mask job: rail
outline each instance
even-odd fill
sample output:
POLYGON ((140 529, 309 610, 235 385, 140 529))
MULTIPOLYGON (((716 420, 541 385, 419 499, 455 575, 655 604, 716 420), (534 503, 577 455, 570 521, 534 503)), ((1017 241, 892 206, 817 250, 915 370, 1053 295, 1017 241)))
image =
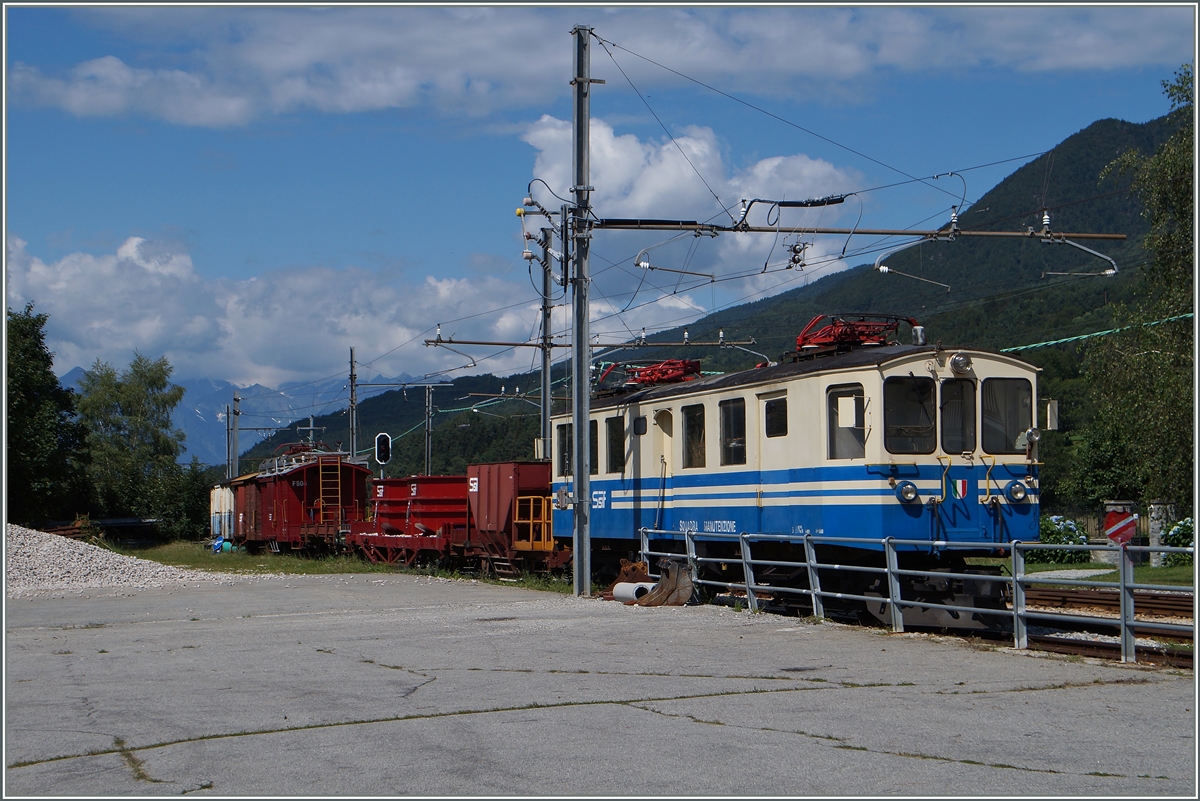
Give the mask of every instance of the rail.
MULTIPOLYGON (((1029 609, 1026 603, 1026 588, 1036 584, 1117 589, 1120 599, 1118 623, 1122 662, 1136 662, 1136 629, 1147 628, 1195 636, 1194 625, 1137 620, 1134 590, 1194 592, 1194 586, 1135 583, 1133 553, 1169 553, 1194 554, 1194 548, 1121 545, 1061 545, 1019 541, 983 544, 989 550, 1009 553, 1011 576, 987 576, 1008 586, 1012 603, 1012 610, 988 609, 902 598, 900 578, 904 576, 929 576, 931 571, 902 569, 898 567, 897 546, 973 551, 979 551, 982 544, 923 540, 879 539, 755 533, 703 533, 703 540, 738 542, 743 573, 743 582, 721 582, 699 577, 701 565, 730 562, 729 558, 698 556, 696 530, 670 531, 640 528, 641 560, 650 565, 650 557, 685 558, 694 584, 746 592, 748 609, 759 612, 758 594, 791 594, 809 597, 815 617, 824 617, 824 600, 829 598, 886 604, 892 631, 904 632, 903 607, 933 608, 956 612, 1011 617, 1015 649, 1029 648, 1029 621, 1059 621, 1074 624, 1113 625, 1114 619, 1029 609), (1039 573, 1026 573, 1026 553, 1043 550, 1116 552, 1117 582, 1038 577, 1039 573), (831 570, 886 576, 888 595, 884 597, 825 591, 820 586, 820 572, 831 570), (884 567, 822 563, 817 559, 816 544, 880 545, 885 557, 884 567), (804 543, 805 560, 801 562, 753 559, 752 544, 756 542, 804 543), (760 584, 755 577, 755 567, 789 567, 808 576, 807 588, 760 584), (652 539, 675 541, 683 533, 685 552, 651 550, 652 539)), ((939 578, 980 581, 981 575, 938 571, 939 578)))

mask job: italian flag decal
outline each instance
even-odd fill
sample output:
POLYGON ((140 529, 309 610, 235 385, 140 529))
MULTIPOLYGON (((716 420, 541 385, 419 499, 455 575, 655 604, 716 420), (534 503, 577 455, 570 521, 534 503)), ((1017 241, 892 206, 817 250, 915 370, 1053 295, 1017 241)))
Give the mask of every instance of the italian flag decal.
POLYGON ((968 483, 966 479, 951 480, 951 492, 954 498, 959 499, 963 499, 966 497, 968 489, 967 488, 968 483))

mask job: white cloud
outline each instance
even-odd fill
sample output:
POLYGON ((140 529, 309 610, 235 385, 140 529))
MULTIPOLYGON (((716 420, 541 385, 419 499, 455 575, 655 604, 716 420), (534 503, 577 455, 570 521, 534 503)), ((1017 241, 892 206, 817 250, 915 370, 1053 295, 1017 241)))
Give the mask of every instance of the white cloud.
MULTIPOLYGON (((527 283, 508 283, 497 278, 441 279, 430 277, 410 286, 398 283, 393 275, 354 267, 342 269, 314 266, 272 271, 244 281, 202 279, 193 271, 190 256, 132 236, 113 253, 98 255, 77 252, 49 264, 29 252, 23 239, 7 236, 7 304, 16 309, 33 300, 39 312, 48 313, 47 338, 59 375, 76 366, 89 367, 96 359, 126 365, 136 349, 153 358, 164 354, 175 368, 177 377, 205 377, 275 386, 287 381, 317 378, 344 372, 350 347, 373 369, 393 376, 405 371, 415 375, 458 367, 468 361, 452 351, 423 345, 439 318, 447 323, 443 336, 492 341, 524 340, 539 304, 527 283), (515 305, 517 309, 491 315, 486 312, 515 305)), ((528 368, 528 353, 508 353, 494 359, 481 358, 494 349, 472 348, 481 372, 510 372, 528 368)))
MULTIPOLYGON (((130 56, 105 55, 52 75, 37 65, 13 64, 8 78, 12 99, 61 108, 79 116, 137 114, 181 124, 218 127, 240 125, 262 115, 308 110, 336 113, 428 106, 445 112, 472 115, 545 104, 566 94, 572 51, 567 31, 585 21, 602 37, 696 79, 738 92, 862 100, 879 71, 958 75, 977 67, 1043 72, 1141 67, 1172 68, 1192 57, 1194 25, 1191 7, 894 8, 617 8, 600 11, 554 8, 183 8, 89 10, 80 18, 128 38, 130 56), (132 67, 133 63, 167 62, 172 68, 132 67)), ((616 49, 624 69, 645 90, 681 85, 683 79, 616 49)), ((621 83, 602 47, 593 48, 593 72, 606 71, 621 83)))
MULTIPOLYGON (((727 208, 739 218, 741 199, 798 200, 843 193, 863 184, 860 174, 802 154, 768 157, 734 170, 723 160, 721 143, 710 128, 690 127, 672 140, 644 141, 631 134, 619 135, 601 118, 591 119, 591 183, 597 187, 591 198, 599 218, 664 218, 731 223, 727 208)), ((698 315, 701 310, 778 287, 779 275, 760 275, 767 260, 779 270, 786 261, 784 238, 769 234, 725 234, 714 240, 685 236, 663 245, 676 236, 671 233, 620 234, 609 232, 591 264, 594 281, 593 301, 617 312, 632 302, 637 307, 657 296, 665 303, 680 304, 668 319, 698 315), (685 270, 728 278, 738 273, 745 278, 711 286, 702 276, 662 272, 641 273, 632 262, 639 249, 656 246, 651 263, 669 270, 685 270), (617 262, 618 268, 605 269, 605 260, 617 262)), ((521 139, 538 150, 533 173, 561 196, 572 183, 571 124, 546 115, 529 125, 521 139)), ((857 200, 841 205, 783 212, 783 226, 851 227, 858 212, 857 200)), ((622 316, 633 331, 656 314, 655 327, 665 325, 662 307, 622 316)), ((841 243, 826 242, 809 249, 810 263, 840 248, 841 243)), ((766 225, 768 204, 755 206, 748 221, 755 225, 766 225)), ((549 193, 537 183, 533 193, 547 208, 557 208, 549 193)), ((832 269, 842 269, 850 264, 836 263, 832 269)))
POLYGON ((18 97, 32 98, 39 104, 62 108, 78 116, 104 116, 131 113, 160 118, 180 125, 223 126, 245 124, 250 118, 252 109, 249 99, 230 90, 214 87, 206 76, 179 70, 133 69, 114 56, 106 56, 79 64, 64 78, 47 77, 35 68, 18 62, 9 74, 9 90, 18 97))

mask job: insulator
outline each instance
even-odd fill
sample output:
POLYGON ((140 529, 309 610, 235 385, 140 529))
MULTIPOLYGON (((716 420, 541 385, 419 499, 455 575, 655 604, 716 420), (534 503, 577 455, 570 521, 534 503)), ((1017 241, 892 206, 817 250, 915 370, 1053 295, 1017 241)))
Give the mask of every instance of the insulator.
POLYGON ((1042 221, 1043 227, 1048 228, 1050 225, 1050 216, 1048 210, 1044 210, 1042 221))

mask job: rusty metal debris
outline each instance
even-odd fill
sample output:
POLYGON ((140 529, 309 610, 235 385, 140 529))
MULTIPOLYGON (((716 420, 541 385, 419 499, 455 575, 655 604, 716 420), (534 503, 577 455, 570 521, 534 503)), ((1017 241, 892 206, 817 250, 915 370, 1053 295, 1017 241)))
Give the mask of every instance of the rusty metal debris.
POLYGON ((607 598, 611 598, 617 583, 640 583, 653 581, 648 572, 649 566, 645 561, 631 562, 623 557, 620 561, 621 566, 617 578, 603 591, 602 595, 607 598))

